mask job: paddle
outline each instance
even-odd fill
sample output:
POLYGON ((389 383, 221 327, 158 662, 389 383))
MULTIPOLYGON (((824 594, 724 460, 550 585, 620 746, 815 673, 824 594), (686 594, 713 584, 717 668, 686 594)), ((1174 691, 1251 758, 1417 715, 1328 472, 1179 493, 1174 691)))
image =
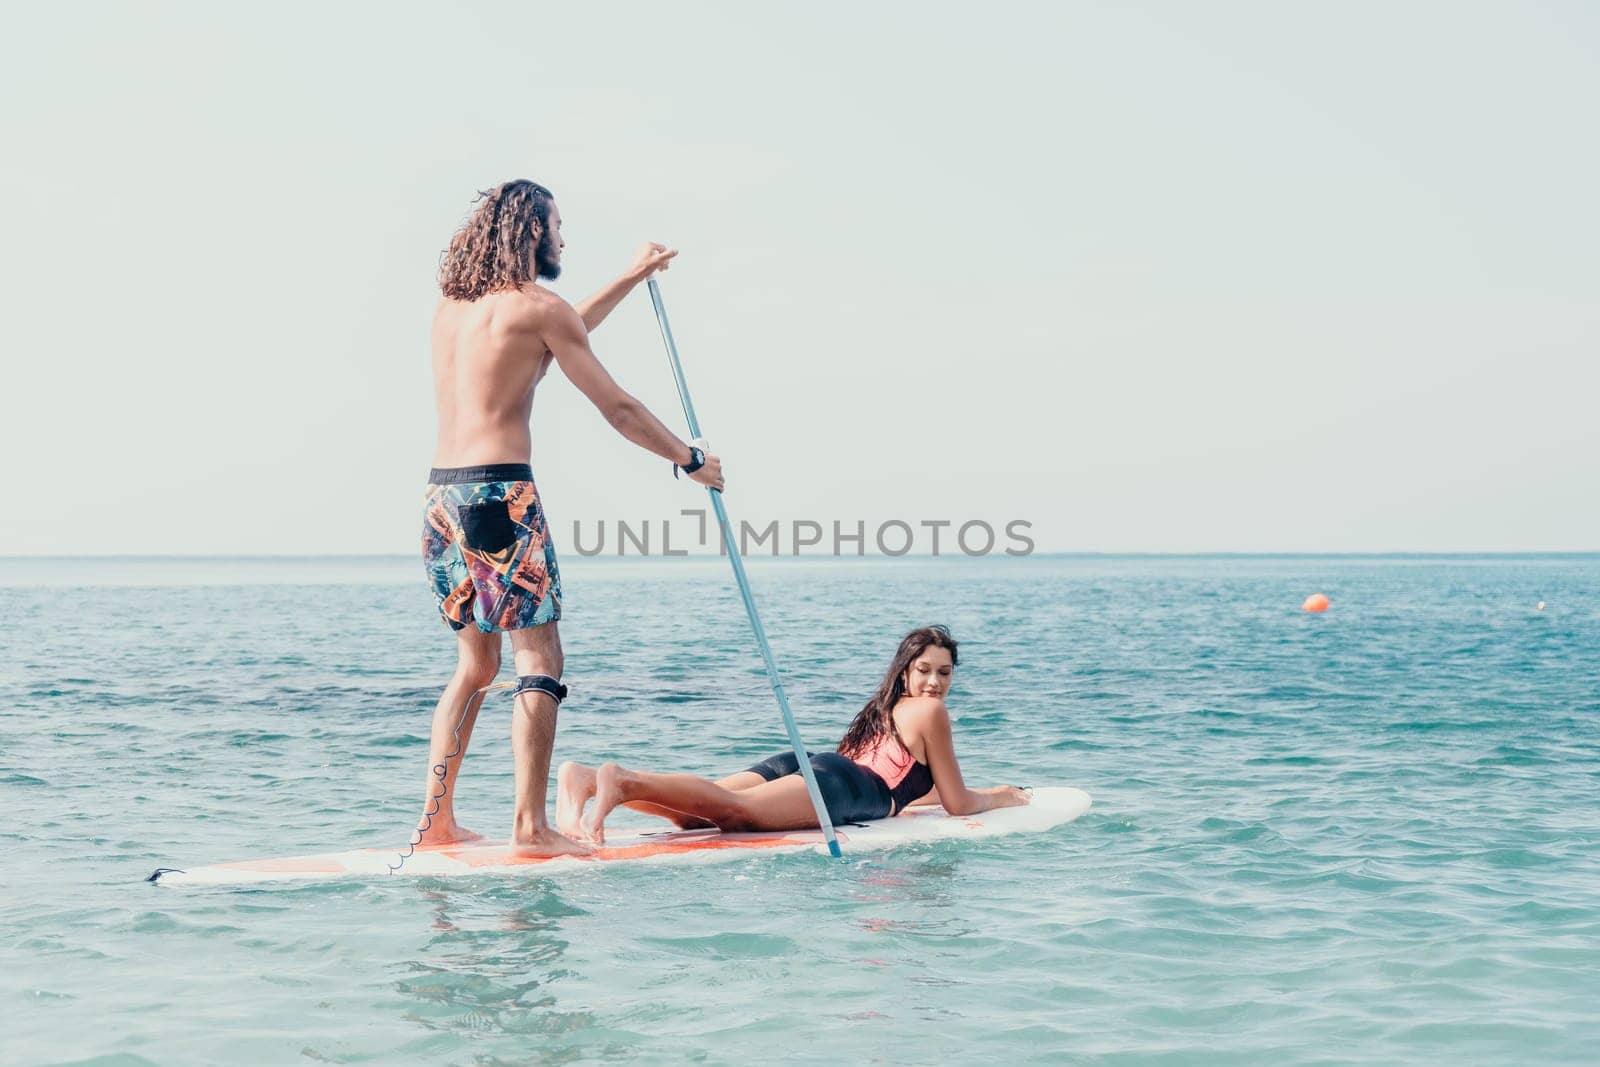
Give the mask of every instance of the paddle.
MULTIPOLYGON (((793 748, 812 803, 832 857, 841 857, 842 853, 797 727, 762 623, 755 604, 741 557, 719 490, 707 488, 738 586, 793 748)), ((647 283, 691 435, 697 442, 702 439, 701 430, 693 407, 657 280, 652 276, 647 283)))

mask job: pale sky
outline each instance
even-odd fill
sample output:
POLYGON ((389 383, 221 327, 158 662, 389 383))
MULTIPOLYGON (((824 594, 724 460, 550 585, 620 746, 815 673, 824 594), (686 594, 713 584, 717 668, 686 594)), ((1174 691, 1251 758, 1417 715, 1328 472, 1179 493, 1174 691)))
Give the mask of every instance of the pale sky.
MULTIPOLYGON (((480 187, 527 176, 555 190, 569 241, 559 291, 574 302, 617 273, 648 238, 683 249, 663 285, 702 423, 729 470, 728 508, 749 521, 1028 520, 1039 551, 1593 550, 1599 548, 1600 139, 1600 9, 1586 3, 515 4, 30 5, 9 12, 0 56, 5 364, 0 437, 14 485, 0 514, 0 554, 414 553, 434 432, 427 348, 438 258, 480 187)), ((705 497, 617 434, 555 373, 534 405, 534 465, 559 547, 575 522, 672 517, 705 497)), ((594 349, 623 384, 680 432, 683 419, 643 288, 593 336, 594 349)))

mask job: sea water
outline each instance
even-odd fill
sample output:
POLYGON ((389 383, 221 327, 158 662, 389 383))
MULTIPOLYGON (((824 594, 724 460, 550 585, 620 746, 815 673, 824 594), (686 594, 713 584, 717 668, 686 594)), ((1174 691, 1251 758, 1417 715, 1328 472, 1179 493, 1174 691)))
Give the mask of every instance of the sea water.
MULTIPOLYGON (((934 844, 863 856, 759 855, 713 866, 594 865, 557 873, 182 890, 141 881, 154 867, 405 843, 422 802, 429 716, 454 654, 414 560, 0 560, 0 1005, 0 1059, 9 1064, 706 1062, 1197 1063, 1577 1063, 1600 1061, 1600 557, 1042 558, 751 562, 752 580, 805 737, 829 744, 872 690, 904 629, 944 621, 962 641, 952 703, 960 762, 970 784, 1074 784, 1096 798, 1085 818, 1042 835, 934 844), (1300 600, 1318 590, 1333 600, 1325 616, 1300 613, 1300 600)), ((572 697, 562 710, 556 757, 721 775, 782 748, 781 723, 724 560, 572 561, 567 564, 563 635, 572 697)), ((512 772, 505 699, 482 715, 458 793, 462 822, 496 836, 509 829, 512 772)))

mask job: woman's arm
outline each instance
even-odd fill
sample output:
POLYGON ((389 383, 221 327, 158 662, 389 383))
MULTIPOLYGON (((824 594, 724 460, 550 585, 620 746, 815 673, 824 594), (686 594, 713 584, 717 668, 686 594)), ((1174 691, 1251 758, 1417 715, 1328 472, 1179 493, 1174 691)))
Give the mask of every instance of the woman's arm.
MULTIPOLYGON (((934 698, 914 698, 917 706, 906 709, 917 725, 917 731, 923 739, 927 763, 934 778, 936 788, 930 793, 951 815, 970 815, 997 808, 1027 804, 1027 796, 1020 790, 1007 786, 984 789, 970 789, 966 785, 955 753, 950 719, 947 707, 942 700, 934 698)), ((922 803, 928 799, 923 798, 915 803, 922 803)))
MULTIPOLYGON (((1018 797, 1027 797, 1026 791, 1010 786, 998 786, 971 790, 971 792, 985 796, 1009 798, 1007 803, 997 804, 991 803, 989 807, 1017 806, 1029 802, 1018 797)), ((937 806, 943 804, 936 786, 922 797, 909 803, 906 807, 937 806)))

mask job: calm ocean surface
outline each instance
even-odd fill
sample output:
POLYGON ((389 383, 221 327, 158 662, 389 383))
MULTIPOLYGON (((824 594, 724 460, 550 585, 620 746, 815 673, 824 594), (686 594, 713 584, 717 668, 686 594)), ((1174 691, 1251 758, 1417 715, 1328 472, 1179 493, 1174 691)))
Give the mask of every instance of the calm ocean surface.
MULTIPOLYGON (((454 655, 413 560, 0 560, 0 792, 7 818, 0 828, 0 1059, 7 1063, 526 1063, 610 1059, 655 1062, 1596 1063, 1600 1047, 1600 556, 1474 558, 1069 558, 752 562, 751 575, 805 735, 818 746, 837 738, 909 625, 944 620, 963 642, 952 707, 969 782, 1078 785, 1096 798, 1089 815, 1048 835, 924 846, 868 857, 762 856, 714 866, 596 866, 551 876, 369 881, 241 890, 159 888, 141 880, 154 867, 405 842, 419 804, 429 715, 454 655), (1334 600, 1325 617, 1296 610, 1314 590, 1334 600)), ((567 680, 557 757, 721 774, 781 749, 782 728, 724 560, 588 562, 565 561, 567 680)), ((461 785, 462 821, 497 837, 509 829, 509 701, 485 711, 461 785)))

